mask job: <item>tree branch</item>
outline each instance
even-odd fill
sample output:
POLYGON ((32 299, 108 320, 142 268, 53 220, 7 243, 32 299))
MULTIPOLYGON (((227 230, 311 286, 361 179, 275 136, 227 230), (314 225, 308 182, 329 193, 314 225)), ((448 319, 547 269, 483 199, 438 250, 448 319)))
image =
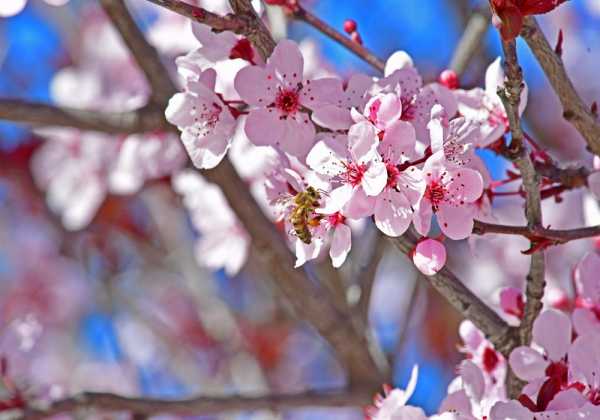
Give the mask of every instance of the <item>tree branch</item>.
POLYGON ((60 107, 39 103, 30 102, 18 99, 1 99, 0 104, 0 119, 20 123, 30 124, 34 126, 56 126, 71 127, 86 130, 96 131, 114 134, 124 134, 139 133, 160 130, 172 130, 173 128, 165 119, 163 110, 155 107, 147 107, 132 111, 122 112, 106 112, 76 109, 67 107, 60 107))
POLYGON ((486 31, 489 27, 490 20, 489 7, 484 10, 475 10, 467 21, 465 29, 458 44, 455 49, 451 60, 449 68, 455 71, 458 76, 463 74, 471 60, 475 55, 480 47, 486 31))
POLYGON ((252 238, 253 243, 266 266, 271 267, 273 276, 277 281, 277 285, 283 294, 289 301, 297 314, 308 322, 330 343, 343 365, 348 370, 351 381, 365 385, 374 385, 380 382, 382 377, 368 350, 368 341, 364 332, 359 333, 353 326, 353 322, 344 314, 335 308, 328 295, 307 278, 303 271, 294 269, 294 258, 271 222, 266 218, 246 187, 228 160, 224 160, 217 168, 202 173, 210 181, 219 185, 232 208, 252 238))
POLYGON ((549 44, 537 22, 534 17, 527 17, 524 22, 523 30, 521 34, 529 46, 547 77, 554 90, 558 96, 563 108, 563 117, 576 128, 586 141, 590 150, 597 155, 600 155, 600 122, 592 113, 590 107, 586 105, 577 92, 565 69, 561 58, 549 44))
POLYGON ((545 240, 553 241, 557 244, 563 244, 574 240, 591 238, 600 236, 600 226, 594 226, 574 229, 562 230, 548 229, 539 227, 532 230, 527 226, 514 226, 489 223, 476 220, 474 225, 473 234, 479 235, 492 234, 501 234, 522 236, 534 241, 545 240))
POLYGON ((291 11, 294 18, 301 21, 305 22, 340 44, 376 69, 383 74, 386 64, 366 48, 343 34, 337 31, 328 24, 315 15, 305 9, 298 3, 297 6, 291 11))
POLYGON ((126 397, 107 393, 88 392, 51 403, 48 407, 27 407, 19 419, 26 420, 37 420, 63 413, 84 409, 95 409, 105 411, 126 411, 142 415, 170 414, 175 415, 212 415, 230 411, 278 410, 305 407, 353 407, 368 404, 372 390, 350 390, 335 392, 324 392, 316 393, 312 392, 294 395, 280 395, 249 397, 242 396, 222 397, 200 397, 184 400, 162 400, 126 397))
POLYGON ((204 24, 209 26, 216 31, 224 31, 228 30, 239 34, 243 33, 243 28, 248 24, 245 20, 233 14, 229 14, 225 16, 220 16, 214 13, 210 12, 203 8, 192 5, 179 0, 146 0, 152 3, 170 10, 185 17, 189 18, 196 22, 204 24))
MULTIPOLYGON (((542 227, 541 197, 540 190, 540 178, 524 145, 524 135, 521 125, 519 110, 520 98, 524 87, 522 73, 518 61, 515 41, 503 41, 502 45, 505 58, 505 68, 506 78, 504 88, 499 88, 498 93, 504 105, 510 125, 511 141, 508 151, 512 160, 521 173, 522 182, 526 195, 526 205, 525 212, 528 228, 533 231, 542 227)), ((524 316, 518 329, 519 345, 529 345, 531 341, 531 334, 533 322, 538 315, 542 308, 542 299, 545 286, 545 260, 543 248, 535 249, 535 242, 530 240, 532 253, 529 272, 526 281, 526 301, 524 316)), ((507 377, 507 388, 510 397, 515 398, 523 387, 510 370, 507 377)))
MULTIPOLYGON (((506 357, 518 342, 514 329, 508 325, 505 321, 466 287, 448 268, 444 267, 441 271, 432 276, 423 277, 464 317, 472 321, 494 345, 495 349, 506 357)), ((394 245, 404 254, 409 255, 416 245, 416 239, 410 232, 398 238, 390 238, 394 245)))
POLYGON ((138 65, 143 72, 152 90, 152 101, 161 105, 165 105, 168 100, 177 90, 174 84, 168 75, 155 48, 148 43, 127 9, 124 0, 100 0, 102 7, 120 33, 123 40, 134 57, 138 65))

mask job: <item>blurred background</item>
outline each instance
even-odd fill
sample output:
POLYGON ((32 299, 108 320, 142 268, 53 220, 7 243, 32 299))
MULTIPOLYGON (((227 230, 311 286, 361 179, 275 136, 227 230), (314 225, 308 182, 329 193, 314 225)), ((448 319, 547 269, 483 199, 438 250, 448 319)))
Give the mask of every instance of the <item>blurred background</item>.
MULTIPOLYGON (((158 174, 133 194, 92 194, 78 205, 95 207, 90 221, 71 222, 52 205, 51 188, 39 178, 52 177, 62 163, 49 157, 43 170, 36 164, 47 137, 65 137, 65 133, 32 131, 29 127, 0 122, 0 353, 7 359, 10 376, 33 395, 54 399, 83 390, 109 391, 127 395, 182 398, 194 395, 281 392, 336 388, 344 382, 343 373, 324 342, 311 329, 291 318, 284 302, 269 288, 270 274, 250 257, 239 271, 202 264, 205 247, 198 246, 199 232, 193 219, 203 217, 202 213, 191 214, 181 195, 173 190, 169 173, 158 174)), ((42 102, 95 107, 89 91, 105 90, 117 106, 145 93, 144 81, 120 43, 94 0, 55 1, 31 0, 0 0, 0 25, 0 98, 20 98, 42 102), (65 69, 78 69, 78 89, 64 89, 65 69), (89 65, 103 83, 82 81, 81 70, 89 65), (118 69, 103 69, 119 62, 118 69)), ((414 363, 420 366, 418 386, 411 403, 435 413, 460 358, 459 317, 436 293, 429 290, 405 260, 390 248, 379 265, 368 316, 378 341, 394 365, 394 385, 404 387, 414 363)), ((364 44, 382 59, 399 49, 407 50, 427 81, 432 81, 447 66, 473 7, 485 5, 483 1, 401 0, 303 1, 304 5, 339 30, 347 17, 356 20, 364 44)), ((564 62, 587 103, 600 99, 600 0, 572 0, 550 15, 539 17, 547 36, 553 43, 560 28, 564 33, 564 62)), ((518 239, 501 238, 497 241, 460 243, 451 249, 451 263, 474 291, 495 305, 499 284, 521 286, 528 260, 517 252, 527 246, 518 239), (479 253, 474 265, 472 252, 479 253)), ((526 127, 560 163, 583 162, 584 144, 562 119, 560 106, 527 47, 520 44, 520 56, 530 93, 526 127)), ((142 0, 127 2, 135 18, 169 63, 195 46, 187 24, 142 0)), ((288 24, 288 36, 301 42, 315 69, 334 70, 345 77, 357 71, 373 74, 370 68, 342 48, 299 21, 288 24)), ((548 220, 555 228, 581 225, 587 215, 582 195, 576 192, 563 195, 561 203, 548 203, 548 220)), ((485 68, 499 53, 498 36, 491 27, 462 81, 464 87, 482 86, 485 68)), ((266 419, 361 418, 360 410, 329 410, 304 409, 280 413, 263 412, 232 414, 222 418, 266 419)), ((581 242, 561 248, 561 264, 550 263, 550 281, 559 287, 568 281, 570 268, 586 245, 581 242)), ((494 179, 502 179, 507 166, 490 152, 481 152, 494 179)), ((508 200, 496 203, 497 212, 509 214, 520 206, 508 200)), ((362 250, 358 243, 352 253, 362 250)))

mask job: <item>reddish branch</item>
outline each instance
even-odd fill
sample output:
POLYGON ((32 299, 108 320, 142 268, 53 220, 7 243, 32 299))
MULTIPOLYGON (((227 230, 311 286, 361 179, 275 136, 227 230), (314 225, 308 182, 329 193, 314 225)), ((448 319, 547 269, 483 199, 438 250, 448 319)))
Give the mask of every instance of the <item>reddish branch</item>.
POLYGON ((522 236, 536 242, 544 241, 554 245, 563 244, 574 240, 594 238, 600 235, 600 226, 595 226, 573 229, 563 230, 559 230, 539 227, 531 230, 528 226, 515 226, 489 223, 480 221, 476 221, 473 230, 473 234, 479 235, 492 234, 498 234, 522 236))
POLYGON ((227 30, 237 33, 243 33, 244 29, 248 24, 246 20, 234 14, 229 14, 225 16, 221 16, 214 13, 210 12, 203 8, 192 5, 179 0, 146 0, 155 4, 168 9, 176 13, 189 18, 199 23, 205 24, 217 31, 223 31, 227 30))
POLYGON ((291 13, 293 17, 310 25, 340 44, 372 66, 374 68, 383 73, 385 67, 385 63, 377 57, 360 43, 346 36, 342 32, 337 31, 325 22, 301 6, 298 2, 294 2, 295 5, 287 8, 291 13))

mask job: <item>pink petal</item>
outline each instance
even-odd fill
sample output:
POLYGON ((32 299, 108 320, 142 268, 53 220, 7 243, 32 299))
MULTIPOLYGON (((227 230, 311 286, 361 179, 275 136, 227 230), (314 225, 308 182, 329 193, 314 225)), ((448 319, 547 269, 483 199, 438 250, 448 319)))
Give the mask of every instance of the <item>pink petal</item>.
POLYGON ((501 58, 497 57, 488 67, 485 74, 485 90, 487 94, 491 97, 497 96, 497 88, 504 85, 504 72, 502 67, 501 58))
POLYGON ((374 127, 367 122, 360 122, 351 126, 348 133, 348 145, 353 162, 364 163, 371 160, 376 156, 377 152, 376 152, 379 141, 374 127))
POLYGON ((416 133, 414 127, 410 123, 400 120, 399 120, 389 126, 385 131, 383 141, 381 141, 378 148, 381 154, 392 161, 400 161, 404 158, 411 158, 414 154, 416 142, 416 133))
POLYGON ((194 123, 194 118, 192 115, 192 110, 194 106, 195 98, 188 94, 184 93, 177 93, 171 97, 165 111, 166 120, 180 128, 190 125, 194 123))
POLYGON ((416 247, 412 258, 415 265, 423 274, 430 276, 435 274, 442 269, 446 262, 446 249, 442 243, 433 239, 426 239, 419 242, 416 247))
POLYGON ((306 244, 299 239, 296 238, 295 243, 295 249, 296 259, 295 268, 300 267, 308 261, 312 260, 318 257, 322 246, 322 241, 314 238, 313 239, 310 244, 306 244))
POLYGON ((579 408, 586 404, 588 401, 578 390, 574 389, 567 389, 557 393, 547 406, 547 410, 561 410, 574 409, 579 408))
POLYGON ((304 60, 300 50, 297 44, 290 40, 282 39, 275 48, 268 61, 267 67, 270 73, 274 74, 282 85, 288 88, 296 88, 298 84, 303 81, 303 76, 304 60))
POLYGON ((472 207, 466 206, 460 206, 444 203, 439 206, 437 214, 438 224, 443 233, 451 239, 457 240, 466 239, 472 232, 474 223, 473 220, 474 212, 472 207))
POLYGON ((361 219, 373 215, 376 201, 376 197, 366 195, 363 188, 353 188, 353 192, 352 196, 344 208, 343 212, 349 219, 361 219))
MULTIPOLYGON (((450 393, 447 396, 442 402, 439 408, 438 412, 443 413, 471 413, 472 411, 471 399, 467 395, 466 391, 464 389, 460 389, 460 390, 450 393)), ((457 420, 461 418, 455 417, 449 417, 448 420, 457 420)), ((446 420, 441 415, 439 420, 446 420)))
POLYGON ((343 184, 343 185, 325 194, 323 194, 325 202, 324 206, 318 209, 317 208, 317 212, 323 214, 333 214, 338 212, 342 210, 347 203, 351 200, 354 194, 354 189, 351 185, 347 184, 343 184))
POLYGON ((423 199, 416 208, 413 217, 413 223, 415 228, 420 235, 426 236, 429 232, 431 225, 431 219, 433 214, 430 202, 423 199))
POLYGON ((413 61, 409 54, 404 51, 400 50, 393 53, 386 61, 384 73, 385 77, 390 75, 397 70, 399 70, 410 67, 414 67, 413 61))
POLYGON ((518 402, 513 400, 506 402, 498 401, 492 408, 490 412, 490 420, 533 420, 534 415, 527 409, 518 402))
POLYGON ((377 198, 374 215, 376 226, 385 234, 389 236, 396 237, 405 233, 409 226, 412 219, 413 214, 410 203, 406 198, 404 194, 396 192, 391 189, 387 189, 377 198))
POLYGON ((221 161, 227 152, 231 143, 232 135, 225 136, 220 133, 210 134, 204 137, 199 137, 192 134, 186 130, 182 134, 181 138, 185 148, 188 153, 193 164, 200 169, 208 169, 216 167, 221 161))
POLYGON ((540 353, 530 347, 522 346, 514 349, 509 356, 509 363, 515 374, 522 379, 528 381, 539 378, 543 378, 546 376, 545 371, 549 363, 548 361, 544 359, 540 353))
POLYGON ((399 119, 402 114, 402 103, 400 98, 396 94, 390 93, 375 96, 369 101, 365 107, 365 115, 380 129, 385 129, 390 125, 399 119))
POLYGON ((576 308, 573 312, 572 316, 572 320, 575 331, 580 335, 586 333, 595 332, 600 334, 600 321, 596 315, 590 310, 586 308, 576 308))
POLYGON ((303 160, 314 145, 315 135, 315 127, 309 119, 308 115, 303 113, 297 113, 294 117, 282 121, 282 124, 285 128, 284 132, 280 140, 280 144, 278 146, 284 151, 303 160))
POLYGON ((330 255, 332 262, 333 266, 336 268, 340 267, 344 262, 351 248, 351 229, 346 225, 342 223, 337 225, 334 230, 332 241, 330 249, 330 255))
POLYGON ((323 78, 306 81, 300 93, 300 98, 301 104, 311 109, 316 109, 327 104, 335 104, 340 100, 342 100, 342 92, 343 94, 342 82, 339 78, 327 77, 328 78, 323 78))
POLYGON ((338 107, 334 105, 323 105, 325 106, 318 107, 314 110, 311 117, 314 122, 320 126, 334 130, 344 130, 349 129, 353 122, 350 112, 346 109, 338 107))
POLYGON ((264 69, 258 66, 246 66, 239 71, 236 76, 234 82, 234 86, 241 99, 250 105, 265 107, 274 102, 277 86, 273 75, 268 72, 264 69))
POLYGON ((470 352, 474 352, 480 345, 484 341, 484 337, 480 330, 476 328, 472 322, 468 320, 464 320, 459 327, 459 334, 462 340, 467 348, 470 352))
MULTIPOLYGON (((459 370, 461 376, 464 388, 471 400, 480 401, 484 395, 485 389, 485 381, 482 370, 472 361, 466 360, 461 363, 459 370)), ((442 249, 444 249, 444 258, 445 256, 445 250, 442 244, 442 249)))
POLYGON ((279 118, 278 114, 271 109, 261 108, 250 111, 244 126, 244 131, 250 142, 257 146, 271 146, 278 147, 285 132, 286 128, 282 121, 279 118))
POLYGON ((387 182, 387 171, 386 166, 383 162, 379 161, 373 161, 369 166, 363 175, 361 182, 361 185, 367 195, 372 196, 376 196, 380 194, 386 186, 387 182))
POLYGON ((573 343, 568 352, 568 356, 570 371, 578 378, 582 376, 586 379, 588 384, 594 388, 598 388, 600 384, 600 333, 588 333, 578 337, 573 343))
POLYGON ((310 168, 319 174, 329 177, 333 177, 342 173, 346 170, 345 169, 342 162, 345 161, 346 156, 343 152, 343 146, 334 139, 332 138, 326 138, 319 141, 315 144, 307 155, 306 162, 310 168))
POLYGON ((209 68, 201 73, 198 81, 205 86, 211 91, 214 91, 216 83, 217 73, 214 68, 209 68))
POLYGON ((484 188, 483 179, 480 173, 473 169, 467 168, 456 169, 448 172, 450 176, 450 180, 447 185, 450 194, 454 202, 459 203, 463 201, 467 203, 473 203, 481 197, 484 188))
POLYGON ((447 115, 451 118, 457 114, 458 110, 458 104, 455 96, 454 95, 454 91, 438 83, 433 83, 427 86, 427 87, 433 91, 437 100, 443 107, 447 115))
POLYGON ((571 343, 572 331, 571 321, 567 315, 555 309, 549 309, 542 312, 534 322, 532 333, 533 341, 544 348, 551 361, 558 361, 565 356, 571 343))
POLYGON ((582 296, 589 299, 595 303, 600 303, 600 255, 596 252, 587 252, 576 267, 575 277, 579 286, 580 286, 582 296))
POLYGON ((437 104, 432 107, 431 112, 431 119, 427 125, 427 129, 429 130, 429 136, 430 140, 431 148, 434 153, 442 150, 445 138, 445 130, 447 127, 447 117, 442 106, 437 104))

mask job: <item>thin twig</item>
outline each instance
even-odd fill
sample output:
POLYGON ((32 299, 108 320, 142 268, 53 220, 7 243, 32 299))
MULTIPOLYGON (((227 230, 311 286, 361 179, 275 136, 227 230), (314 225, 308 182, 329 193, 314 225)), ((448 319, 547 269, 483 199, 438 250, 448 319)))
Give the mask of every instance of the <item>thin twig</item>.
POLYGON ((594 226, 572 229, 560 230, 543 228, 539 227, 532 230, 527 226, 518 226, 489 223, 476 220, 474 225, 473 234, 479 235, 492 234, 500 234, 522 236, 531 240, 537 241, 544 240, 553 241, 557 244, 563 244, 574 240, 594 238, 600 235, 600 226, 594 226))
MULTIPOLYGON (((472 321, 494 345, 496 350, 507 356, 518 341, 513 329, 495 312, 467 288, 448 268, 444 267, 441 271, 432 276, 423 277, 464 317, 472 321)), ((416 239, 410 232, 398 238, 390 238, 394 245, 404 254, 409 255, 416 245, 416 239)))
POLYGON ((368 403, 372 390, 352 390, 354 391, 323 392, 316 393, 312 392, 294 395, 277 395, 252 397, 248 396, 214 397, 200 397, 184 400, 159 400, 155 399, 126 397, 108 393, 98 393, 90 392, 81 394, 51 403, 48 407, 28 407, 19 419, 26 420, 37 420, 63 413, 84 409, 95 409, 105 411, 127 411, 142 415, 168 414, 173 415, 211 415, 234 411, 274 410, 304 407, 355 407, 368 403))
POLYGON ((114 134, 127 134, 148 132, 160 130, 172 130, 173 128, 165 119, 163 110, 153 107, 147 107, 132 111, 122 112, 110 112, 82 110, 66 107, 59 107, 40 103, 30 102, 18 99, 0 99, 0 119, 15 122, 29 124, 33 126, 57 126, 68 127, 114 134))
POLYGON ((590 108, 580 97, 567 73, 561 58, 554 50, 544 35, 535 18, 529 17, 524 20, 524 26, 521 34, 529 46, 559 98, 563 108, 563 117, 576 128, 586 141, 590 150, 597 155, 600 155, 600 121, 595 117, 590 108))
POLYGON ((373 53, 363 46, 333 28, 328 24, 298 4, 292 11, 292 15, 297 19, 303 21, 312 26, 330 38, 337 42, 382 73, 384 73, 385 63, 374 55, 373 53))
POLYGON ((199 23, 206 24, 216 31, 223 31, 228 30, 237 33, 243 33, 243 27, 247 25, 247 22, 243 19, 233 14, 229 14, 225 16, 220 16, 205 9, 179 0, 146 0, 159 6, 163 7, 183 16, 187 17, 199 23))

